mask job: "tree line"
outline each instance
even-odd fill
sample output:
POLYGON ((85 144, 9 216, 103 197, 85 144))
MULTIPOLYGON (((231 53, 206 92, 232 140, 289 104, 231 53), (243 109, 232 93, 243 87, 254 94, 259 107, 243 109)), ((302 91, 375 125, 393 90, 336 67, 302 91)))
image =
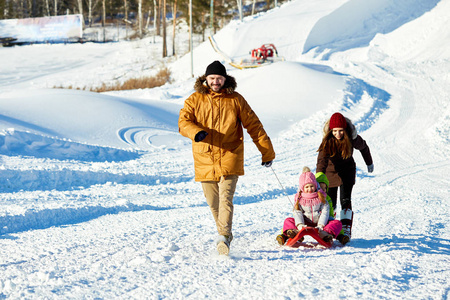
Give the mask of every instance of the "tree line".
MULTIPOLYGON (((277 5, 277 0, 260 1, 252 0, 245 4, 240 0, 232 1, 218 0, 0 0, 0 19, 17 19, 64 15, 69 14, 82 14, 86 27, 101 23, 103 27, 109 23, 120 23, 134 26, 139 37, 143 36, 151 24, 159 37, 163 36, 164 45, 166 41, 166 28, 169 19, 173 24, 173 39, 178 18, 186 18, 189 25, 189 8, 192 7, 192 25, 193 33, 202 34, 204 40, 207 28, 212 33, 221 28, 234 18, 252 14, 269 9, 277 5)), ((163 56, 168 56, 165 44, 163 50, 163 56)))
MULTIPOLYGON (((16 19, 75 14, 82 14, 88 26, 96 22, 112 22, 116 19, 135 22, 139 22, 139 15, 148 20, 160 20, 164 10, 172 16, 176 14, 186 17, 189 12, 189 0, 0 0, 0 19, 16 19)), ((193 21, 194 29, 198 33, 210 26, 216 29, 222 27, 223 23, 236 16, 242 8, 238 6, 246 5, 240 0, 233 1, 217 0, 192 0, 193 21), (209 18, 213 12, 213 18, 209 18), (210 10, 213 5, 213 11, 210 10)), ((276 0, 256 2, 256 0, 250 0, 247 4, 250 8, 242 13, 245 15, 268 9, 276 5, 276 0)))

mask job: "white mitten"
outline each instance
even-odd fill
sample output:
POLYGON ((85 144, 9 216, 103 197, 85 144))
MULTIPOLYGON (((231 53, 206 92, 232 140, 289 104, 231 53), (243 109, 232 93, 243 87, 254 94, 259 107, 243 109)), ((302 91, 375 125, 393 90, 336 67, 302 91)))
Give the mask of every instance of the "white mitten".
POLYGON ((307 227, 307 225, 299 223, 298 225, 297 223, 297 226, 298 230, 302 230, 303 228, 307 227))

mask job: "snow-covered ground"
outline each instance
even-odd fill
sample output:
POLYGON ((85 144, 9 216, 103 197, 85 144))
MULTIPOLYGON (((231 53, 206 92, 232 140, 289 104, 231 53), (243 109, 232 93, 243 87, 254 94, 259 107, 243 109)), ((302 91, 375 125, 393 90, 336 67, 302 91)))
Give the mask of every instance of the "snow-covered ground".
MULTIPOLYGON (((272 170, 260 166, 260 154, 246 135, 246 176, 240 177, 235 198, 234 239, 229 257, 218 256, 215 247, 216 231, 199 183, 194 182, 193 164, 189 140, 178 135, 178 112, 184 101, 193 91, 189 55, 161 60, 161 40, 148 39, 107 44, 37 45, 0 49, 0 299, 320 299, 448 299, 450 292, 450 207, 450 161, 450 0, 296 0, 263 14, 232 22, 214 36, 222 51, 237 60, 264 43, 274 43, 286 61, 255 69, 239 70, 227 66, 229 73, 237 78, 238 88, 259 116, 272 139, 277 155, 272 170), (275 240, 285 218, 291 215, 291 203, 302 167, 308 165, 314 170, 323 122, 336 110, 351 118, 372 150, 375 172, 368 174, 361 155, 356 151, 357 179, 353 194, 354 222, 352 241, 343 248, 337 241, 331 249, 290 249, 278 246, 275 240), (171 69, 174 81, 159 88, 98 94, 84 91, 53 88, 70 86, 81 88, 154 74, 164 65, 171 69)), ((194 53, 194 76, 200 76, 211 61, 224 59, 206 42, 196 47, 194 53)), ((177 42, 185 48, 187 35, 179 33, 177 42)))

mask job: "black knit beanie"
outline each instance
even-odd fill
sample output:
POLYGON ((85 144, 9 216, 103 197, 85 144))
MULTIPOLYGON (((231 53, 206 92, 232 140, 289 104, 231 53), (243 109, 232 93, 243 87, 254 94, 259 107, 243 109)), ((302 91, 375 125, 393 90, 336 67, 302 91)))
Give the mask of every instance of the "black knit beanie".
POLYGON ((225 77, 227 76, 226 69, 223 64, 222 65, 219 61, 215 61, 209 65, 208 66, 205 73, 205 76, 212 75, 220 75, 225 77))

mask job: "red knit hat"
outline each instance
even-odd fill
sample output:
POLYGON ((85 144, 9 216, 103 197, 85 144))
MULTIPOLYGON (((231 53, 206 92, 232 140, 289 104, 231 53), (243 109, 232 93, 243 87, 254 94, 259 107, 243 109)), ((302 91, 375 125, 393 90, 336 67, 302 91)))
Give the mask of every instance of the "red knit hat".
POLYGON ((342 114, 337 112, 332 115, 330 119, 329 126, 330 129, 337 128, 341 128, 345 129, 347 127, 347 123, 345 118, 342 114))

